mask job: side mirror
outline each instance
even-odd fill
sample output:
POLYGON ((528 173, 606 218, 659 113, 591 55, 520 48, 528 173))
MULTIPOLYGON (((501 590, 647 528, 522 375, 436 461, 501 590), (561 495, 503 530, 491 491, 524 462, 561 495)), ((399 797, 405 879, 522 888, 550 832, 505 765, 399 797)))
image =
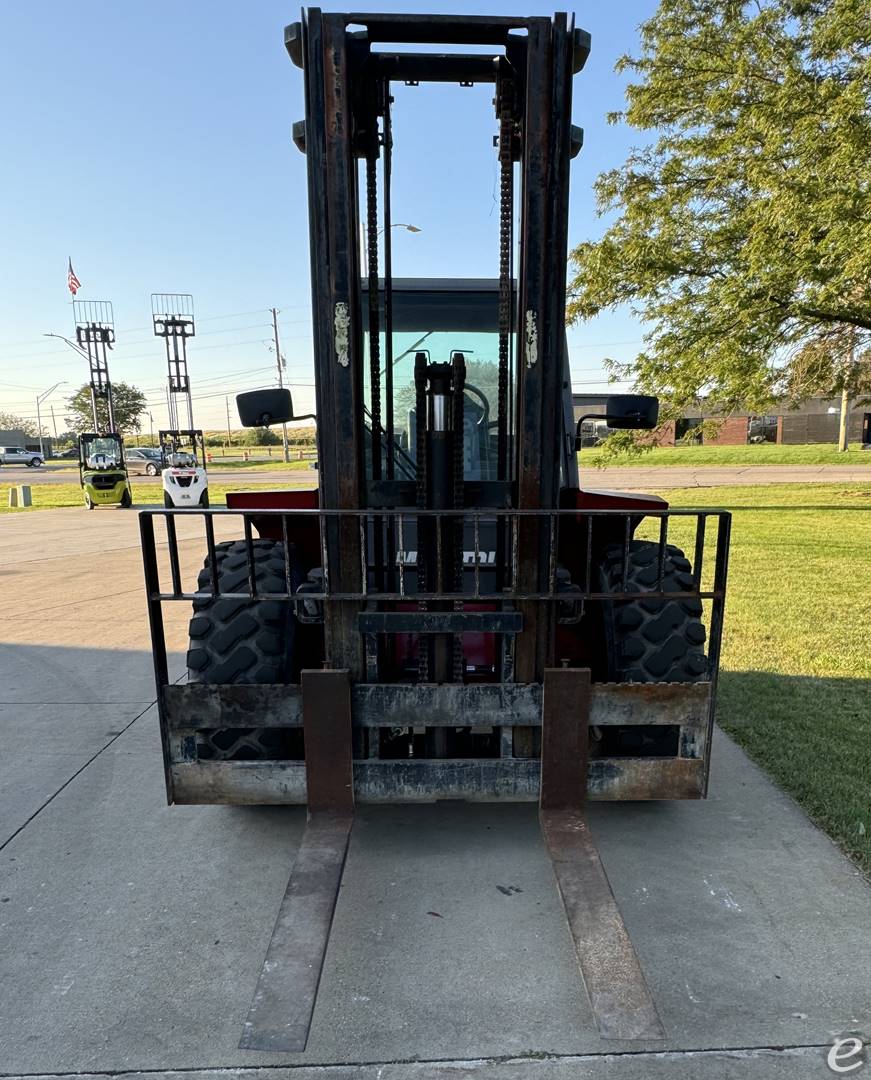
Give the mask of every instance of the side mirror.
POLYGON ((273 388, 237 394, 236 400, 240 421, 243 427, 264 427, 274 424, 286 423, 294 419, 291 392, 287 389, 273 388))
POLYGON ((612 395, 606 399, 604 416, 591 414, 583 416, 577 421, 575 444, 575 451, 581 451, 581 425, 584 420, 593 418, 606 421, 608 428, 615 430, 652 430, 657 426, 659 405, 658 399, 654 396, 624 394, 626 395, 612 395))
POLYGON ((651 430, 657 426, 659 404, 657 398, 652 395, 611 395, 606 401, 605 409, 606 419, 609 427, 620 430, 651 430))

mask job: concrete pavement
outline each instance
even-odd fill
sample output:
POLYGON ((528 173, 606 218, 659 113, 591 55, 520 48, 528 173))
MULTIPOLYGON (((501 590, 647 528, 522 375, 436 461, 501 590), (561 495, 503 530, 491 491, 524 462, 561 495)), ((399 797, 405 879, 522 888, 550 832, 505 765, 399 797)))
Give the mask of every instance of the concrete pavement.
MULTIPOLYGON (((127 1074, 162 1078, 183 1069, 193 1078, 253 1080, 561 1080, 612 1077, 616 1080, 802 1080, 830 1075, 823 1054, 837 1033, 871 1028, 871 890, 850 862, 722 735, 715 740, 712 797, 705 803, 593 805, 590 817, 600 851, 667 1031, 663 1043, 612 1043, 598 1038, 582 989, 533 806, 362 807, 358 813, 308 1049, 303 1056, 240 1052, 236 1046, 305 819, 301 808, 165 807, 135 515, 119 511, 61 510, 0 518, 0 738, 0 1076, 127 1074)), ((187 613, 180 603, 167 621, 173 673, 181 677, 187 613)), ((194 522, 181 525, 183 574, 194 574, 199 555, 188 538, 194 522)))

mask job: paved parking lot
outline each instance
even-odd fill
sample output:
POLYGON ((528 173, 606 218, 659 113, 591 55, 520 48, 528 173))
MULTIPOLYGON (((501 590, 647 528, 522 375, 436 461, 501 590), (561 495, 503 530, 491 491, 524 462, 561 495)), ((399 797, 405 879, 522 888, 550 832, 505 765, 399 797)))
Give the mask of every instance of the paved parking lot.
MULTIPOLYGON (((871 1031, 871 891, 851 863, 723 736, 715 744, 712 795, 706 803, 595 805, 591 825, 667 1031, 663 1043, 610 1043, 598 1038, 584 995, 532 806, 369 807, 359 810, 308 1048, 303 1056, 240 1052, 237 1043, 305 820, 301 808, 165 807, 135 512, 72 509, 3 517, 0 529, 0 1076, 176 1076, 220 1080, 225 1071, 250 1080, 561 1080, 610 1077, 616 1080, 807 1080, 831 1075, 823 1060, 832 1037, 849 1030, 871 1031)), ((182 678, 186 611, 168 625, 173 675, 182 678)), ((188 581, 198 561, 192 520, 179 527, 188 581)))

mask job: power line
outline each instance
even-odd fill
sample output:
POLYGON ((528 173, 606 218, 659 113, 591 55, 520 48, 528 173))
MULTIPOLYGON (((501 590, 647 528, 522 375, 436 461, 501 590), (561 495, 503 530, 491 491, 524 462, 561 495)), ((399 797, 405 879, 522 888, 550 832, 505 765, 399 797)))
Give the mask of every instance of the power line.
MULTIPOLYGON (((273 370, 271 365, 254 368, 248 368, 219 374, 191 380, 193 386, 201 386, 204 384, 224 381, 224 380, 273 370)), ((162 393, 165 388, 162 384, 157 386, 148 386, 140 387, 143 393, 162 393)))
MULTIPOLYGON (((257 314, 268 315, 271 309, 253 309, 243 312, 220 314, 198 318, 199 323, 242 317, 257 314)), ((0 349, 11 348, 23 348, 39 345, 43 346, 47 343, 41 337, 20 341, 0 341, 0 349)), ((146 326, 122 328, 116 330, 116 336, 121 337, 131 333, 148 332, 152 331, 152 325, 146 326)), ((311 304, 306 303, 302 304, 284 304, 283 307, 289 309, 308 309, 311 304)), ((213 331, 206 331, 203 333, 220 333, 243 329, 239 327, 228 327, 223 330, 213 331)), ((293 323, 309 322, 308 318, 299 320, 286 320, 288 324, 293 323)), ((262 324, 268 328, 268 324, 262 324)))

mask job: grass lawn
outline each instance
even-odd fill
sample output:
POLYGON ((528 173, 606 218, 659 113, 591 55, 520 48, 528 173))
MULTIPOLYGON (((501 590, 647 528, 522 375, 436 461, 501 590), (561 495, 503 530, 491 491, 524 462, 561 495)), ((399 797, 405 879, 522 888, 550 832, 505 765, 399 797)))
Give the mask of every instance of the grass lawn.
MULTIPOLYGON (((782 445, 765 443, 757 445, 720 446, 714 445, 693 445, 655 448, 636 454, 625 454, 608 460, 604 467, 678 466, 691 467, 695 466, 812 465, 871 465, 871 452, 852 445, 846 453, 839 453, 833 445, 824 444, 782 445)), ((579 460, 586 466, 598 466, 603 458, 591 449, 583 451, 579 460)))
POLYGON ((871 516, 871 485, 830 484, 776 485, 660 491, 675 506, 724 506, 734 512, 717 721, 867 872, 871 872, 871 516))

